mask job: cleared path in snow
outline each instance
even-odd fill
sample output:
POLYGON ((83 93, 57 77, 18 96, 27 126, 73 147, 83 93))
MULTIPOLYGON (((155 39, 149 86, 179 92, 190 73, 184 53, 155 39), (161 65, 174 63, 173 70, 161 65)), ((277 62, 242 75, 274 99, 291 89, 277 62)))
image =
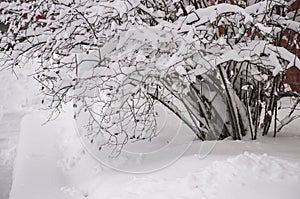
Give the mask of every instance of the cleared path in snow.
POLYGON ((6 113, 8 114, 4 114, 2 118, 0 118, 0 199, 8 199, 11 188, 12 182, 13 169, 15 156, 16 154, 16 148, 18 140, 20 128, 20 122, 24 114, 20 113, 6 113))

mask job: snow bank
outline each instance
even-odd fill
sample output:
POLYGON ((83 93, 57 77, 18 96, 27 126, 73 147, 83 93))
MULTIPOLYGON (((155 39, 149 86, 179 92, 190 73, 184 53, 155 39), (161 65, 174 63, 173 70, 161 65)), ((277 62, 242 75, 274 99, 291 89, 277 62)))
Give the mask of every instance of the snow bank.
POLYGON ((59 189, 65 185, 64 178, 60 168, 57 167, 57 162, 61 157, 56 145, 60 141, 58 140, 61 127, 61 124, 57 123, 49 123, 45 129, 41 125, 45 120, 47 118, 37 112, 23 117, 21 124, 21 129, 17 151, 17 155, 15 161, 15 165, 13 173, 13 182, 10 195, 10 199, 54 199, 61 199, 63 195, 61 193, 59 189))
POLYGON ((269 156, 265 154, 261 155, 245 152, 245 153, 223 161, 216 161, 200 172, 196 173, 192 173, 182 178, 167 180, 163 178, 138 177, 129 182, 115 194, 108 198, 128 198, 132 199, 139 198, 206 198, 272 198, 299 198, 300 190, 296 187, 300 185, 300 169, 299 164, 293 164, 274 157, 269 156))
MULTIPOLYGON (((285 128, 292 132, 279 133, 276 139, 262 137, 257 141, 228 141, 218 142, 206 158, 199 160, 199 147, 211 142, 195 142, 189 151, 173 165, 165 169, 151 174, 141 175, 124 174, 105 167, 95 160, 83 150, 77 137, 73 126, 72 117, 67 111, 64 116, 54 122, 41 126, 46 118, 44 114, 36 113, 26 116, 23 120, 14 173, 14 179, 10 199, 62 199, 81 199, 85 198, 92 199, 104 198, 111 199, 118 198, 122 199, 149 198, 161 199, 172 198, 220 198, 225 199, 246 198, 298 199, 300 194, 300 164, 295 162, 300 160, 299 146, 300 140, 298 128, 299 123, 295 122, 293 129, 285 128), (265 152, 272 155, 261 154, 265 152)), ((2 152, 1 156, 10 155, 8 150, 6 154, 2 152)))
MULTIPOLYGON (((194 141, 192 145, 178 161, 166 168, 152 173, 142 174, 134 174, 119 172, 106 167, 94 159, 82 147, 75 131, 72 114, 72 108, 70 105, 59 119, 46 125, 40 126, 46 120, 45 113, 36 112, 23 118, 21 129, 21 133, 14 172, 14 179, 10 199, 84 199, 114 199, 118 198, 122 199, 151 198, 159 199, 174 198, 191 199, 198 198, 215 199, 265 198, 280 199, 285 198, 298 199, 300 194, 299 186, 300 182, 300 156, 299 149, 300 143, 299 124, 295 122, 295 127, 289 130, 294 132, 284 134, 285 128, 276 139, 268 137, 261 137, 256 141, 234 141, 230 140, 214 142, 206 141, 207 142, 194 141)), ((178 142, 178 146, 183 144, 186 140, 181 140, 182 143, 178 142)), ((136 145, 145 150, 145 145, 136 145)), ((149 160, 149 164, 158 164, 149 160)))

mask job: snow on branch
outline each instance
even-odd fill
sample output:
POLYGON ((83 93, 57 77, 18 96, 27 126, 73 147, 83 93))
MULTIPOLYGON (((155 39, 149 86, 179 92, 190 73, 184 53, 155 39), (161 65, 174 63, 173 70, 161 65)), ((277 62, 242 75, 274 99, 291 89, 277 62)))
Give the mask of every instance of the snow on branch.
POLYGON ((43 101, 52 112, 52 116, 59 114, 63 103, 74 101, 75 119, 85 113, 88 117, 86 122, 91 141, 101 135, 107 138, 101 145, 113 145, 121 147, 130 140, 152 139, 155 135, 157 116, 154 108, 159 104, 170 110, 188 125, 200 139, 220 139, 230 136, 237 140, 250 131, 254 140, 258 131, 268 132, 272 118, 275 113, 279 90, 283 90, 286 70, 292 66, 300 67, 299 57, 294 54, 299 48, 299 21, 292 15, 291 4, 283 0, 251 1, 240 1, 236 4, 216 3, 212 1, 188 1, 184 0, 170 1, 117 0, 113 1, 97 0, 78 0, 72 1, 50 0, 34 0, 32 1, 1 1, 0 6, 0 23, 7 27, 6 31, 1 32, 0 43, 1 54, 0 63, 2 68, 22 67, 23 63, 31 59, 39 60, 33 77, 41 84, 41 92, 46 96, 43 101))

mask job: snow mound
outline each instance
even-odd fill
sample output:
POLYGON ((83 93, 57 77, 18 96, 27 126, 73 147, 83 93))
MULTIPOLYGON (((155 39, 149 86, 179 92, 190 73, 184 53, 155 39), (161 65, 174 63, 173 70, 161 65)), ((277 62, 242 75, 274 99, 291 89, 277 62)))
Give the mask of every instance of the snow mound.
POLYGON ((245 153, 226 160, 213 162, 212 165, 197 173, 192 173, 182 178, 168 180, 157 178, 152 178, 151 176, 143 177, 136 177, 131 181, 119 192, 109 197, 112 198, 172 198, 258 198, 282 198, 288 196, 287 198, 297 198, 299 195, 298 187, 300 183, 300 169, 299 164, 294 164, 265 154, 259 155, 246 152, 245 153))
MULTIPOLYGON (((266 179, 271 181, 291 179, 300 180, 300 169, 299 164, 294 164, 287 161, 283 160, 267 155, 268 154, 259 155, 247 152, 232 158, 227 159, 226 161, 216 162, 213 163, 212 167, 207 169, 204 173, 209 173, 215 178, 219 178, 223 181, 227 179, 227 180, 231 180, 233 176, 239 176, 239 178, 249 178, 266 179)), ((203 173, 200 173, 202 178, 203 173)))

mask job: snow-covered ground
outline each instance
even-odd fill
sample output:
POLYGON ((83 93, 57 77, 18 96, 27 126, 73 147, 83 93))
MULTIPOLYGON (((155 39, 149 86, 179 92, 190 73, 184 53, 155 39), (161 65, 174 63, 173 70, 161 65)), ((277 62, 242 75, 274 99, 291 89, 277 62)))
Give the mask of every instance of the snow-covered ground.
MULTIPOLYGON (((277 138, 272 138, 272 133, 264 137, 259 137, 257 141, 252 141, 247 137, 242 141, 225 140, 216 142, 212 141, 203 142, 191 139, 190 133, 184 128, 177 128, 171 117, 167 127, 162 134, 153 144, 165 149, 164 153, 159 154, 152 160, 142 155, 136 158, 136 168, 119 171, 103 165, 85 150, 78 137, 72 115, 72 107, 66 106, 65 111, 58 120, 42 125, 48 116, 46 112, 28 108, 39 103, 32 93, 35 87, 25 81, 25 77, 18 83, 7 80, 7 76, 1 76, 2 85, 0 94, 1 105, 0 114, 5 118, 10 109, 21 114, 26 109, 26 114, 22 119, 13 176, 13 182, 10 195, 10 199, 96 199, 101 198, 106 199, 119 198, 123 199, 148 198, 223 198, 266 198, 279 199, 283 198, 298 199, 300 195, 300 127, 299 120, 292 123, 278 134, 277 138), (168 138, 173 136, 175 131, 179 133, 178 139, 170 146, 168 138), (134 169, 149 171, 148 167, 156 171, 138 174, 134 173, 134 169), (167 164, 171 159, 178 160, 171 164, 167 164), (26 84, 27 88, 21 87, 26 84), (181 154, 183 148, 185 153, 181 154), (33 89, 29 89, 30 85, 33 89)), ((153 146, 149 143, 133 145, 135 152, 153 151, 153 146)), ((13 153, 2 150, 1 156, 2 160, 13 160, 13 153)), ((286 111, 285 106, 291 102, 287 98, 283 103, 280 112, 281 116, 286 111)), ((112 162, 119 162, 121 166, 128 160, 119 158, 111 159, 112 162)), ((2 187, 7 182, 1 177, 0 182, 2 187)), ((1 129, 7 132, 6 127, 1 129)), ((20 117, 18 113, 15 118, 20 117)))
POLYGON ((20 124, 21 118, 23 114, 19 112, 16 112, 12 113, 5 113, 0 121, 0 199, 7 199, 9 196, 10 191, 12 183, 12 174, 13 172, 14 160, 16 152, 16 148, 18 141, 19 132, 20 128, 20 124))
MULTIPOLYGON (((275 139, 270 136, 261 137, 256 141, 247 140, 243 141, 236 141, 228 140, 216 142, 212 141, 203 142, 195 140, 185 153, 173 164, 163 169, 151 173, 137 174, 122 172, 104 166, 84 150, 75 130, 70 107, 66 107, 66 110, 59 119, 42 126, 40 125, 46 120, 45 112, 33 112, 25 116, 22 122, 20 139, 17 151, 17 157, 14 172, 14 179, 10 199, 48 199, 69 198, 76 199, 87 198, 91 199, 104 198, 110 199, 115 198, 129 199, 136 198, 241 198, 266 198, 279 199, 283 198, 298 199, 300 195, 300 142, 299 121, 296 121, 279 133, 275 139)), ((172 145, 169 151, 176 150, 176 146, 172 145)), ((185 145, 188 140, 183 140, 181 144, 185 145)), ((143 162, 142 155, 139 162, 143 162)), ((152 162, 154 166, 158 162, 152 162)))
POLYGON ((12 183, 12 177, 14 162, 20 129, 20 125, 21 119, 27 111, 28 112, 33 106, 37 98, 34 91, 36 88, 34 82, 28 76, 31 67, 30 63, 25 68, 21 70, 17 68, 14 72, 10 70, 5 70, 0 72, 0 199, 8 199, 12 183))

